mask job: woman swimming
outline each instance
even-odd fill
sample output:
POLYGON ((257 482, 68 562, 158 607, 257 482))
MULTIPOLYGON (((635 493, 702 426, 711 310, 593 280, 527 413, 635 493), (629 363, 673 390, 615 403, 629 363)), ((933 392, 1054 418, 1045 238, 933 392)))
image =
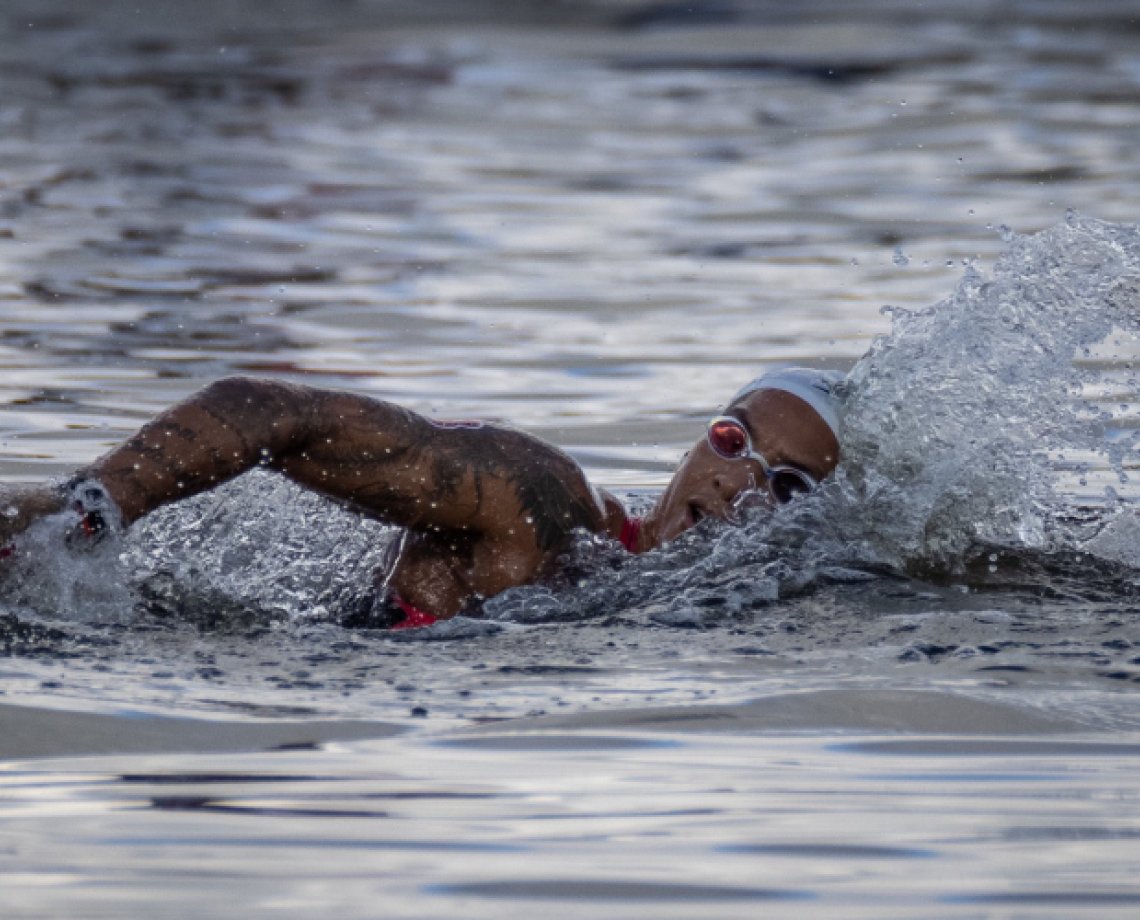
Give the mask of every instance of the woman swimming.
POLYGON ((383 573, 384 589, 348 625, 408 627, 450 618, 481 599, 549 575, 579 529, 611 537, 636 554, 661 546, 705 518, 726 519, 740 495, 756 490, 776 505, 810 491, 836 467, 839 457, 838 375, 792 367, 761 376, 741 389, 684 458, 659 500, 642 520, 631 516, 615 496, 590 484, 574 459, 541 439, 504 426, 472 422, 438 422, 378 399, 265 379, 235 377, 219 380, 163 413, 62 486, 35 486, 6 494, 7 513, 0 520, 0 541, 6 543, 37 519, 58 512, 75 513, 74 539, 87 539, 130 524, 159 507, 210 489, 255 467, 271 469, 355 511, 406 530, 392 571, 383 573))

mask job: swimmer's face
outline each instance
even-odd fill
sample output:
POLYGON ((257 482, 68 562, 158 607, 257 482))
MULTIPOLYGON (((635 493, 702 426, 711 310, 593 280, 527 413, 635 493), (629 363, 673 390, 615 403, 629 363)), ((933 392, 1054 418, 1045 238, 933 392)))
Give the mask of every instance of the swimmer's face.
MULTIPOLYGON (((765 490, 765 480, 760 464, 752 459, 725 459, 714 451, 703 436, 686 455, 645 524, 653 545, 660 545, 673 539, 706 517, 725 519, 730 515, 734 502, 747 490, 765 490)), ((773 466, 785 465, 801 469, 818 482, 835 469, 839 456, 839 445, 831 429, 807 403, 795 396, 780 390, 760 390, 731 405, 725 413, 742 421, 750 434, 753 448, 773 466)))

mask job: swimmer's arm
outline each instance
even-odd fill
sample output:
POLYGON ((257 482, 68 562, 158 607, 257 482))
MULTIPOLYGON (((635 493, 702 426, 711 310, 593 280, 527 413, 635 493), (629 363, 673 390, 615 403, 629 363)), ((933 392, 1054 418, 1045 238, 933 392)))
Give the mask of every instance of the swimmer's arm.
MULTIPOLYGON (((445 427, 393 404, 353 394, 323 390, 277 381, 237 377, 220 380, 156 417, 132 437, 76 475, 102 483, 128 525, 161 506, 203 492, 256 467, 277 470, 298 483, 362 513, 411 530, 413 535, 389 582, 407 599, 436 615, 451 616, 473 595, 488 596, 541 575, 569 546, 574 529, 606 532, 606 515, 577 464, 561 451, 530 435, 497 426, 445 427)), ((48 487, 22 494, 8 516, 0 516, 0 536, 14 536, 38 515, 64 508, 68 490, 48 487)))
POLYGON ((568 533, 579 526, 598 532, 604 526, 601 512, 577 463, 555 448, 522 432, 490 426, 448 428, 394 404, 350 393, 324 390, 267 379, 235 377, 218 381, 149 422, 137 434, 78 474, 99 480, 111 494, 127 525, 162 505, 199 493, 258 466, 280 471, 298 483, 358 511, 400 526, 423 531, 460 531, 504 541, 531 543, 543 554, 562 552, 568 533))

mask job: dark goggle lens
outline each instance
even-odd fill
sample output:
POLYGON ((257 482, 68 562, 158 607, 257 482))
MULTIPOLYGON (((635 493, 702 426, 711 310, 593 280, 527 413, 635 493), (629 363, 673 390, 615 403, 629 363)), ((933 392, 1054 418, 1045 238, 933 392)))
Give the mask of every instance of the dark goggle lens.
POLYGON ((708 440, 710 445, 717 454, 728 459, 735 459, 745 456, 749 449, 749 441, 748 434, 739 423, 728 419, 719 419, 710 424, 708 431, 708 440))
POLYGON ((790 470, 773 470, 769 478, 769 490, 774 500, 780 504, 786 504, 798 496, 806 494, 812 491, 813 486, 805 477, 790 470))

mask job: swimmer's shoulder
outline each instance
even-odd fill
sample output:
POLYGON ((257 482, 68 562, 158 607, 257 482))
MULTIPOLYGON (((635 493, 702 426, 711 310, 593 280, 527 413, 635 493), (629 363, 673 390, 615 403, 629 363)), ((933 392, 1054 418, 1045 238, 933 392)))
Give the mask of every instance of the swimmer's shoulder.
POLYGON ((427 451, 436 470, 446 463, 458 487, 466 487, 475 498, 479 511, 470 527, 499 540, 500 544, 512 542, 512 536, 523 540, 526 529, 519 529, 515 506, 534 525, 541 549, 561 555, 575 529, 610 534, 610 516, 620 512, 621 505, 611 494, 603 499, 580 465, 569 453, 552 443, 533 434, 496 421, 428 421, 427 451))

